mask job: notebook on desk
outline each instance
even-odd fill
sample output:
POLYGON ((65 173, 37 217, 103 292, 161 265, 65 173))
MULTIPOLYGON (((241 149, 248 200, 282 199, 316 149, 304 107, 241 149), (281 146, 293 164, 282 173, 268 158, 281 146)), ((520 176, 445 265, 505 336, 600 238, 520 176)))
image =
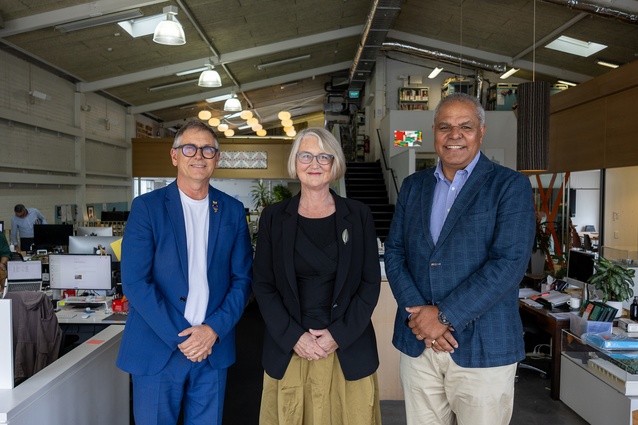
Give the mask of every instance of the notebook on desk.
POLYGON ((553 291, 546 292, 535 298, 536 301, 543 302, 548 304, 552 307, 555 307, 566 304, 569 299, 570 299, 570 295, 568 294, 552 290, 553 291))

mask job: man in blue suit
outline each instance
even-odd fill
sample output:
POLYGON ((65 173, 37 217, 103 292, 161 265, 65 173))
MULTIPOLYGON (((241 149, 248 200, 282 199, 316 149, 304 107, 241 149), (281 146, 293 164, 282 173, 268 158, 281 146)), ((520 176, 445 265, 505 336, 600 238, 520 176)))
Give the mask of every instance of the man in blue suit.
POLYGON ((403 181, 389 235, 385 243, 385 270, 398 306, 392 343, 401 351, 400 372, 405 397, 407 424, 467 424, 480 425, 509 424, 513 406, 514 382, 517 362, 524 358, 523 331, 518 312, 518 289, 531 255, 535 225, 535 215, 530 182, 524 175, 491 162, 479 150, 486 130, 484 110, 476 98, 463 94, 446 96, 437 106, 434 116, 434 145, 440 160, 436 167, 413 174, 403 181))
POLYGON ((214 132, 205 124, 196 120, 187 124, 178 131, 170 153, 173 165, 177 167, 177 178, 174 183, 134 199, 125 230, 122 246, 122 283, 130 308, 117 362, 118 367, 132 374, 134 418, 136 425, 175 424, 182 409, 185 424, 221 424, 227 369, 235 360, 234 328, 246 305, 251 289, 252 252, 243 204, 211 186, 209 182, 218 160, 219 144, 214 132))

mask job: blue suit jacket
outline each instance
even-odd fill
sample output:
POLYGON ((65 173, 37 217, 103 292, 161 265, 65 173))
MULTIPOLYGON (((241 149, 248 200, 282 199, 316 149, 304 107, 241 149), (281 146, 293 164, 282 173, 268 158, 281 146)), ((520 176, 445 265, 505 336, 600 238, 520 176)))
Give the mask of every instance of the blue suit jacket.
MULTIPOLYGON (((163 368, 171 355, 186 338, 177 334, 191 326, 183 316, 188 295, 188 265, 185 227, 181 202, 176 182, 166 187, 138 197, 134 199, 123 237, 121 270, 124 293, 129 300, 130 309, 117 361, 118 367, 132 374, 154 374, 163 368)), ((220 337, 208 359, 213 368, 229 367, 235 360, 234 327, 242 314, 251 290, 252 251, 243 204, 211 186, 209 190, 210 214, 208 241, 208 267, 209 297, 205 321, 220 337)))
POLYGON ((425 347, 423 341, 418 341, 405 323, 406 316, 405 307, 432 303, 438 306, 452 323, 459 346, 452 355, 455 362, 462 367, 492 367, 515 363, 524 358, 523 332, 518 309, 518 288, 530 259, 535 229, 535 215, 531 187, 528 178, 517 172, 492 163, 482 153, 480 159, 449 212, 435 247, 430 231, 430 217, 435 186, 434 168, 413 174, 404 180, 399 196, 389 235, 385 243, 385 267, 390 285, 398 304, 394 330, 393 343, 403 353, 415 357, 421 354, 425 347))

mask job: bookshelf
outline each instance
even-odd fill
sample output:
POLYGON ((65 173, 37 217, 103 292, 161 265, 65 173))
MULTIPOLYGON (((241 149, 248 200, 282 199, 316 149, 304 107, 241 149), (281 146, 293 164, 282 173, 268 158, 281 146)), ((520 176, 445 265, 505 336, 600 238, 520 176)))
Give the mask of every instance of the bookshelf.
POLYGON ((416 87, 412 88, 406 87, 400 87, 398 95, 398 105, 400 110, 428 110, 429 96, 429 87, 416 87))

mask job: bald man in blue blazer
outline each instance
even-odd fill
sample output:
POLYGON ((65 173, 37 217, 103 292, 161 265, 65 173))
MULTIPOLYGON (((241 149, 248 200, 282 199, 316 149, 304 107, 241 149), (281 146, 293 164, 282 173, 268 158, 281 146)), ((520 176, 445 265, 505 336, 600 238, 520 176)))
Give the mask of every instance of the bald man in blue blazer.
POLYGON ((385 242, 385 270, 398 306, 394 329, 393 344, 401 351, 400 368, 406 404, 407 424, 467 424, 480 425, 509 424, 513 406, 514 381, 517 362, 524 358, 523 330, 518 311, 518 289, 530 258, 535 228, 535 216, 531 186, 526 176, 492 162, 479 151, 486 130, 484 110, 476 98, 463 94, 456 94, 444 98, 435 110, 433 131, 435 148, 440 160, 436 167, 413 174, 403 181, 389 235, 385 242))
POLYGON ((251 290, 252 251, 243 204, 213 187, 208 182, 217 162, 219 147, 217 138, 208 126, 195 121, 183 127, 177 134, 171 152, 171 158, 178 171, 177 180, 166 187, 135 198, 126 226, 122 246, 122 283, 130 308, 117 362, 118 367, 132 374, 133 386, 134 417, 136 425, 175 424, 181 408, 185 424, 221 424, 227 369, 235 360, 234 328, 242 314, 251 290))

